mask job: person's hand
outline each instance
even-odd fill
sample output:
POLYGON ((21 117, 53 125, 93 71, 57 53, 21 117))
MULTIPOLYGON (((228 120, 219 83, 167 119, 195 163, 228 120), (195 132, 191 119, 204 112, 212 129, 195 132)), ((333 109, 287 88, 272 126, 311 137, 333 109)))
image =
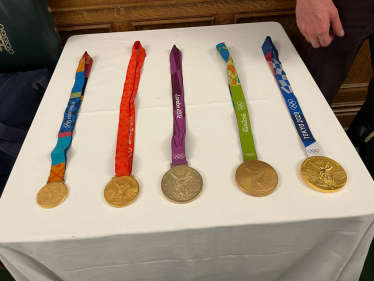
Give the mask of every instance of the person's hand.
POLYGON ((340 37, 344 36, 344 31, 339 16, 338 11, 332 0, 297 0, 296 9, 296 14, 297 24, 301 32, 308 42, 311 43, 314 48, 327 47, 331 43, 335 36, 335 35, 340 37))

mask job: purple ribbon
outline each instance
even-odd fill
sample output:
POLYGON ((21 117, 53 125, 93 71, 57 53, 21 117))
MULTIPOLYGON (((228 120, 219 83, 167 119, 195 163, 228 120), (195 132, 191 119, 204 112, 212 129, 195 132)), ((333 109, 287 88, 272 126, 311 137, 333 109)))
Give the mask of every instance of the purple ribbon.
POLYGON ((177 165, 186 164, 185 142, 186 128, 185 110, 184 95, 183 83, 182 68, 182 55, 179 49, 174 45, 171 51, 170 56, 171 79, 172 87, 173 111, 173 136, 171 140, 172 156, 172 165, 177 165))

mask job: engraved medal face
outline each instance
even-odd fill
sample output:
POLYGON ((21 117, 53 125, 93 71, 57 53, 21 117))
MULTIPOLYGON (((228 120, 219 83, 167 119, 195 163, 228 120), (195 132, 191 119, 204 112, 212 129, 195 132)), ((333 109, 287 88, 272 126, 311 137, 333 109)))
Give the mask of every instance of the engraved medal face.
POLYGON ((138 195, 139 191, 139 186, 137 181, 131 176, 123 176, 119 177, 113 177, 111 181, 107 184, 104 191, 104 195, 105 199, 111 206, 116 207, 124 207, 134 202, 138 195))
POLYGON ((338 191, 346 184, 347 180, 347 175, 344 169, 340 164, 333 160, 329 158, 321 156, 314 156, 306 159, 302 164, 301 169, 301 173, 302 177, 306 183, 314 189, 321 192, 329 193, 338 191))
POLYGON ((202 190, 203 184, 203 180, 200 174, 195 169, 191 168, 186 165, 176 165, 171 168, 163 177, 161 183, 161 187, 163 192, 167 199, 175 203, 179 203, 180 204, 192 202, 194 200, 199 196, 202 190))
POLYGON ((244 192, 250 195, 258 197, 265 196, 271 194, 276 188, 278 184, 278 176, 276 172, 273 167, 266 163, 262 161, 256 160, 250 160, 243 163, 237 168, 235 176, 237 184, 244 192))
POLYGON ((64 182, 51 182, 46 184, 43 188, 41 188, 37 195, 37 202, 40 207, 48 209, 53 208, 59 205, 64 201, 67 196, 68 192, 68 190, 64 182))

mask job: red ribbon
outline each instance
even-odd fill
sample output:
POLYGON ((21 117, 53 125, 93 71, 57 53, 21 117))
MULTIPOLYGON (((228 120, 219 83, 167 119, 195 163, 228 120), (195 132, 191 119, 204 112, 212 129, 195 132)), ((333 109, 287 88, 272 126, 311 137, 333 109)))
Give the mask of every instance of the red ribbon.
POLYGON ((115 162, 115 172, 117 177, 124 176, 128 176, 131 174, 132 168, 134 148, 135 128, 135 105, 134 101, 137 93, 140 78, 140 74, 146 55, 145 49, 144 49, 139 41, 136 41, 133 46, 132 51, 132 55, 129 62, 123 92, 120 108, 119 122, 115 162))

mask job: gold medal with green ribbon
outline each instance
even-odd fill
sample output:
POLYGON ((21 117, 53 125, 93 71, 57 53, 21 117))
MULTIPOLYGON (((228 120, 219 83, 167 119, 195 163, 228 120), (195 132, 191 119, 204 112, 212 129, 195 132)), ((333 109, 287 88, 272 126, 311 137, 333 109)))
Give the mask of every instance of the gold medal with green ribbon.
POLYGON ((244 161, 237 169, 235 174, 236 182, 241 189, 247 194, 258 197, 268 195, 272 193, 278 185, 278 176, 274 168, 270 165, 262 161, 258 160, 251 128, 249 115, 247 106, 237 71, 232 58, 225 43, 221 43, 216 46, 218 51, 226 63, 227 67, 226 67, 228 78, 229 89, 236 116, 239 132, 243 157, 244 161))

